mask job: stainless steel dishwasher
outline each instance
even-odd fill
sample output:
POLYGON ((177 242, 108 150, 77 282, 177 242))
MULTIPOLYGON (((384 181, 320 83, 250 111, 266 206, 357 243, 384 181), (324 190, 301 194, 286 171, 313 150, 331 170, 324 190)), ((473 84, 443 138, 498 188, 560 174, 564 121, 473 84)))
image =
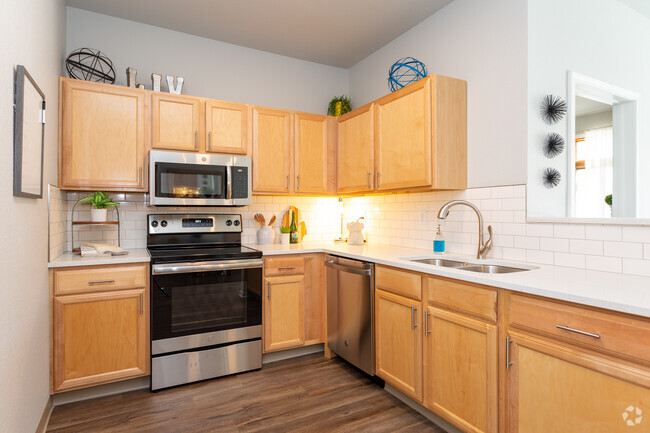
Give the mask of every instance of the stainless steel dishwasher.
POLYGON ((374 359, 374 336, 373 317, 374 295, 374 264, 328 255, 325 262, 327 269, 327 344, 335 353, 368 374, 374 376, 375 372, 374 359))

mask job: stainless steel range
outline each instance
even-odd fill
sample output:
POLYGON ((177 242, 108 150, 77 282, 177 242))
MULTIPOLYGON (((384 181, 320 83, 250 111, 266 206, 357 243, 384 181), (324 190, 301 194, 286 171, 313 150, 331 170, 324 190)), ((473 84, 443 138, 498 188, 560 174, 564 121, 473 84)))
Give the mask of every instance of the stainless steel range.
POLYGON ((261 368, 262 362, 262 253, 241 245, 241 216, 236 214, 196 214, 192 215, 170 214, 148 215, 148 230, 147 245, 151 258, 151 389, 155 390, 206 379, 261 368))

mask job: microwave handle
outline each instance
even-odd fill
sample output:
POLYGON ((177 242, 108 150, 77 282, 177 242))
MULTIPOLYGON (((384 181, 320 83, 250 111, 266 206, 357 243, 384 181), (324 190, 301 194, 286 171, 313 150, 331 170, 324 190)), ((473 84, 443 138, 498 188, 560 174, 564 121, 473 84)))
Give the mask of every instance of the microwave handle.
POLYGON ((226 186, 227 184, 226 199, 228 200, 232 199, 232 166, 227 164, 226 169, 226 186))

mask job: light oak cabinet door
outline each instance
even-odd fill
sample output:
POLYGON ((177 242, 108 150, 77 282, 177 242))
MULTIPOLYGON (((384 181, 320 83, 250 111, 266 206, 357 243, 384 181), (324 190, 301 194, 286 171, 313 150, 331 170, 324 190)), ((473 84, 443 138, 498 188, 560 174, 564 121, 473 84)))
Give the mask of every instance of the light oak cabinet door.
POLYGON ((152 147, 156 149, 175 150, 188 152, 199 151, 199 136, 200 100, 196 98, 153 92, 152 97, 152 147))
POLYGON ((247 155, 249 146, 249 107, 244 104, 213 100, 207 100, 205 103, 206 152, 247 155))
POLYGON ((510 332, 510 359, 512 364, 507 372, 508 378, 509 433, 558 432, 585 433, 619 433, 635 431, 650 431, 650 370, 646 367, 636 367, 632 364, 620 362, 613 359, 579 350, 572 346, 549 342, 522 334, 510 332))
POLYGON ((427 307, 424 334, 425 345, 424 370, 425 406, 448 420, 464 431, 480 433, 496 433, 498 429, 498 378, 497 355, 498 335, 496 326, 458 314, 435 308, 427 307))
POLYGON ((264 351, 266 352, 302 346, 305 342, 305 275, 295 275, 282 277, 268 277, 265 284, 264 313, 264 351))
POLYGON ((289 193, 291 189, 291 176, 293 140, 292 113, 288 111, 257 107, 253 107, 253 120, 252 124, 253 132, 252 138, 253 142, 252 157, 253 184, 252 186, 253 192, 264 193, 289 193))
POLYGON ((374 104, 369 104, 340 117, 338 127, 338 163, 337 172, 339 193, 350 193, 365 192, 374 190, 375 177, 374 134, 374 104))
POLYGON ((294 120, 295 128, 295 157, 294 168, 295 174, 294 193, 310 193, 325 194, 335 189, 335 173, 331 173, 329 161, 335 159, 329 155, 335 151, 331 142, 334 138, 333 127, 335 120, 327 116, 301 113, 297 113, 294 120), (331 181, 331 189, 329 183, 331 181))
POLYGON ((432 187, 432 152, 431 111, 431 90, 428 77, 375 101, 375 169, 377 173, 377 182, 376 189, 380 191, 404 188, 425 187, 432 187))
POLYGON ((145 139, 145 92, 141 90, 60 78, 60 136, 59 185, 62 189, 142 191, 146 190, 144 157, 145 139))
POLYGON ((422 359, 421 306, 420 302, 380 290, 375 290, 375 340, 376 374, 390 384, 405 394, 419 402, 423 402, 422 359))
POLYGON ((58 392, 117 381, 149 374, 150 357, 149 350, 148 289, 137 289, 54 297, 53 302, 53 391, 58 392))

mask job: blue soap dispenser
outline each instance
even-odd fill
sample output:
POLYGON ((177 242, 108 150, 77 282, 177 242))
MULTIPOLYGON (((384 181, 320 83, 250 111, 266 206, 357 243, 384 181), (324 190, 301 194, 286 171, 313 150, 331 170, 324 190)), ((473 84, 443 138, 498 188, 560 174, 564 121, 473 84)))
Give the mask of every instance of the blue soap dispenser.
POLYGON ((442 235, 441 228, 439 224, 438 224, 435 237, 433 241, 433 252, 439 254, 443 254, 445 251, 445 241, 442 235))

